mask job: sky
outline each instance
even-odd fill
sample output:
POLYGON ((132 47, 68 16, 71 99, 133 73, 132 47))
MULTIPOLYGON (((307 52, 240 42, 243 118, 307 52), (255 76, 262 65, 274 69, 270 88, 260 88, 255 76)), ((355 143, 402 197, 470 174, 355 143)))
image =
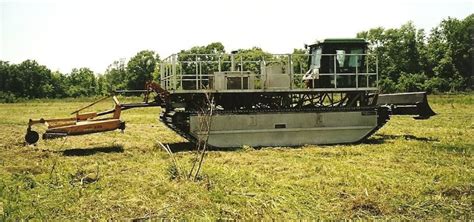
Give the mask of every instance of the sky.
POLYGON ((152 50, 158 53, 164 58, 183 49, 218 41, 223 43, 227 51, 256 46, 272 53, 290 53, 295 48, 303 48, 305 43, 314 43, 317 39, 355 37, 356 33, 376 27, 397 28, 409 21, 413 22, 417 28, 422 28, 428 31, 439 24, 443 18, 452 17, 462 19, 474 12, 474 0, 393 0, 389 1, 375 0, 243 0, 174 0, 156 1, 134 0, 121 1, 63 0, 0 0, 0 60, 19 63, 27 59, 33 59, 55 71, 67 73, 73 68, 87 67, 98 73, 103 73, 114 60, 128 59, 141 50, 152 50))

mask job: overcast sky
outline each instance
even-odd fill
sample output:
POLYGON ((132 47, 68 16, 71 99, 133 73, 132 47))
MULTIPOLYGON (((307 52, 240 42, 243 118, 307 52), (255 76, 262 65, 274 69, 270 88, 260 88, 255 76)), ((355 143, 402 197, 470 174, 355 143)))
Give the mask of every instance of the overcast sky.
POLYGON ((0 0, 0 59, 16 63, 29 59, 34 59, 52 69, 67 73, 73 68, 88 67, 97 72, 103 73, 109 64, 121 58, 130 58, 142 49, 155 50, 163 58, 180 50, 217 41, 222 42, 228 51, 256 46, 273 53, 287 53, 308 43, 327 37, 355 37, 357 32, 380 26, 387 28, 397 27, 411 20, 419 28, 423 28, 428 31, 439 23, 443 18, 454 17, 461 19, 474 12, 474 0, 393 0, 389 1, 365 0, 333 0, 329 1, 303 0, 190 0, 144 1, 133 0, 123 1, 64 1, 56 0, 18 1, 0 0))

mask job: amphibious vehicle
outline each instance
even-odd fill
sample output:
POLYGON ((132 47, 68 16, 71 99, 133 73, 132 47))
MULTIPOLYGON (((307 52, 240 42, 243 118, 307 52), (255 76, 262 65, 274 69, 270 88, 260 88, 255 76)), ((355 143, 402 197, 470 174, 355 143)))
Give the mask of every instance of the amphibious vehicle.
MULTIPOLYGON (((117 106, 123 110, 136 107, 161 106, 160 120, 172 130, 192 142, 206 141, 210 147, 237 147, 248 145, 256 147, 267 146, 298 146, 306 144, 329 144, 356 143, 367 138, 383 126, 389 119, 391 115, 413 115, 417 119, 427 119, 435 114, 429 106, 425 92, 390 94, 379 94, 378 81, 378 61, 376 56, 368 53, 368 43, 363 39, 356 39, 326 39, 307 46, 307 54, 264 54, 257 56, 243 52, 234 52, 230 54, 173 54, 160 63, 160 84, 148 83, 145 90, 129 90, 117 92, 137 92, 145 94, 145 102, 138 104, 119 104, 112 110, 100 113, 92 117, 114 113, 114 128, 95 129, 96 132, 125 128, 124 123, 117 121, 117 106)), ((73 131, 68 130, 58 131, 53 128, 46 132, 44 138, 71 135, 73 131)), ((30 124, 28 133, 33 132, 30 124)), ((67 127, 76 127, 76 123, 67 127)), ((78 118, 77 122, 84 121, 78 118)), ((95 130, 84 132, 91 133, 95 130)))

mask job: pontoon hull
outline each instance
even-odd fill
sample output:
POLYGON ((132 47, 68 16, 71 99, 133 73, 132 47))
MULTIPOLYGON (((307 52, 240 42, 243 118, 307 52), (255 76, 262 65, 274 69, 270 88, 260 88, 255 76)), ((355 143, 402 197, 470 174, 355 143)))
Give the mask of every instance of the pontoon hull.
MULTIPOLYGON (((366 110, 362 111, 340 112, 286 112, 264 113, 228 114, 218 114, 212 116, 211 125, 211 129, 209 132, 208 144, 215 147, 239 147, 246 145, 257 147, 268 146, 299 146, 307 144, 333 144, 352 143, 360 141, 369 136, 381 126, 379 115, 376 110, 369 111, 366 110)), ((193 114, 190 118, 190 135, 197 139, 206 139, 207 132, 204 127, 200 127, 204 118, 193 114)))

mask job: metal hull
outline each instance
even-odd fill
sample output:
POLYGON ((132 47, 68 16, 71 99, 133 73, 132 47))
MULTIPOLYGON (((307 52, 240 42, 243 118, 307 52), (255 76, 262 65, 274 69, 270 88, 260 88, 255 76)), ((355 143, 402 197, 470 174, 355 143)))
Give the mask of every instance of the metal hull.
MULTIPOLYGON (((369 136, 381 126, 379 119, 379 114, 374 110, 369 110, 345 112, 286 112, 264 113, 228 114, 221 114, 213 115, 211 121, 211 128, 209 132, 208 144, 215 147, 239 147, 246 145, 257 147, 268 146, 299 146, 307 144, 331 144, 352 143, 357 142, 369 136)), ((190 118, 190 136, 196 139, 205 139, 207 135, 207 131, 202 128, 202 117, 198 115, 192 115, 190 118)))

